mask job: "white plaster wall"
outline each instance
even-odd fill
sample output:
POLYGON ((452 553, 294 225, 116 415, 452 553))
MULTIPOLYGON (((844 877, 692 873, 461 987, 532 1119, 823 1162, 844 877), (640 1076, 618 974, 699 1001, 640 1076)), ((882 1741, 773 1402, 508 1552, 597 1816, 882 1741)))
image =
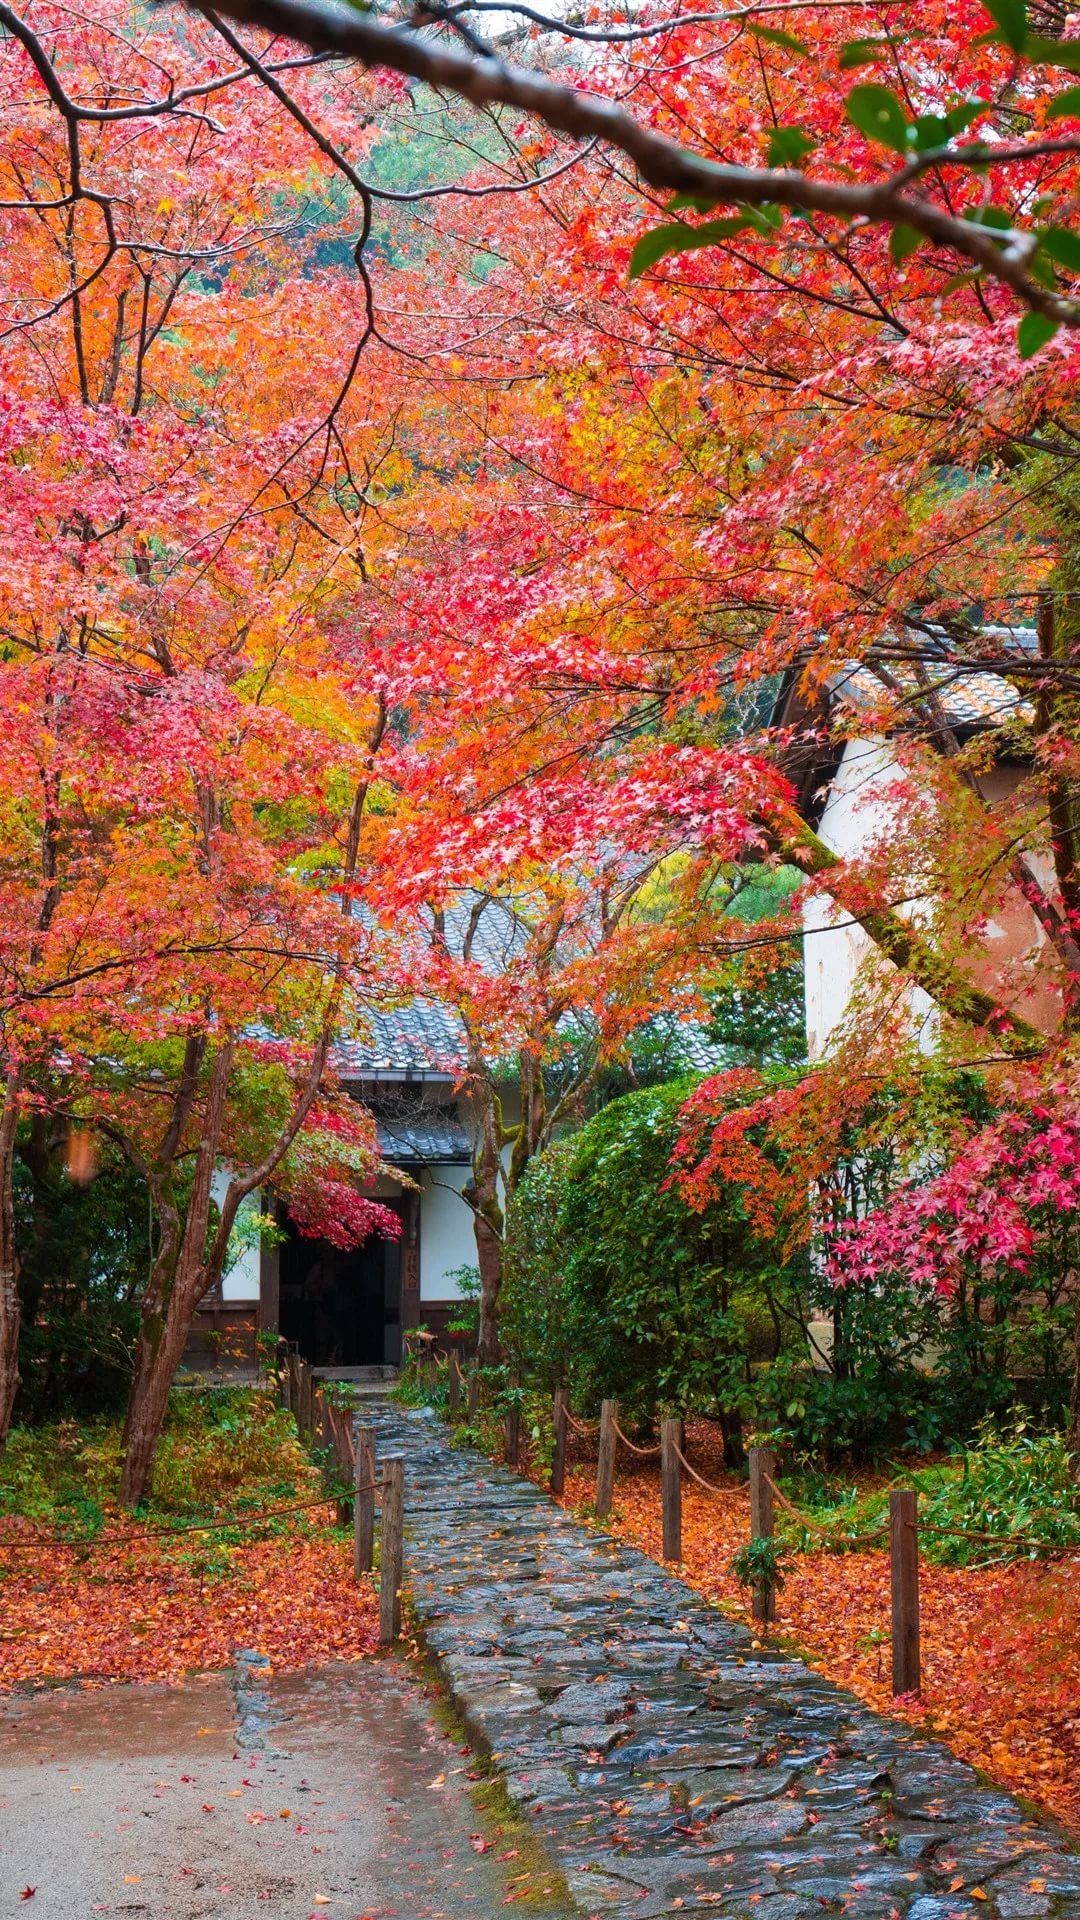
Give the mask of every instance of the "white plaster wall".
MULTIPOLYGON (((222 1299, 227 1302, 257 1302, 260 1292, 260 1248, 257 1240, 252 1244, 246 1245, 237 1260, 222 1276, 222 1299)), ((220 1207, 228 1187, 229 1174, 227 1169, 219 1168, 213 1176, 212 1193, 214 1201, 220 1207)), ((240 1217, 250 1217, 259 1211, 262 1196, 254 1193, 241 1203, 240 1217)))
MULTIPOLYGON (((846 1014, 859 972, 876 950, 860 927, 850 924, 850 915, 824 892, 808 899, 803 908, 806 1023, 809 1058, 820 1058, 846 1014)), ((895 797, 889 790, 900 771, 887 743, 877 739, 847 742, 818 829, 819 837, 841 858, 860 852, 888 827, 895 797)), ((921 989, 911 990, 912 1019, 923 1027, 929 1044, 933 1007, 921 989)))
POLYGON ((418 1175, 420 1191, 420 1302, 460 1298, 460 1290, 456 1282, 446 1277, 456 1268, 477 1265, 472 1212, 460 1195, 470 1176, 470 1168, 464 1164, 431 1164, 418 1175))

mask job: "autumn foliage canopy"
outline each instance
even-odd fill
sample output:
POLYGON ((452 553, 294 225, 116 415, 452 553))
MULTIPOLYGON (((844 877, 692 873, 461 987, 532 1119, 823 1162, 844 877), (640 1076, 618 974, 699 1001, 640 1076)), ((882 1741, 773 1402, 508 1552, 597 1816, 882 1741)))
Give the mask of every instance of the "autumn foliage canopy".
POLYGON ((102 1133, 146 1174, 157 1231, 129 1420, 129 1495, 144 1492, 167 1390, 195 1304, 219 1273, 238 1208, 256 1189, 291 1194, 300 1228, 351 1240, 388 1225, 364 1195, 379 1162, 372 1123, 334 1092, 333 1041, 397 998, 428 989, 467 1003, 476 1061, 517 1054, 536 1080, 573 1013, 608 1059, 660 1008, 690 1013, 733 955, 764 975, 813 901, 856 930, 865 964, 843 1028, 802 1085, 759 1106, 754 1086, 705 1088, 687 1119, 683 1175, 700 1197, 730 1172, 810 1233, 843 1129, 875 1119, 885 1085, 916 1186, 849 1246, 872 1270, 947 1285, 952 1257, 1016 1260, 1031 1207, 1076 1205, 1075 1027, 1080 964, 1080 482, 1078 478, 1080 38, 1055 1, 750 6, 697 14, 597 3, 573 26, 512 5, 496 21, 510 65, 484 54, 482 8, 431 9, 425 24, 350 21, 348 46, 299 0, 253 0, 237 8, 0 6, 0 312, 6 375, 0 412, 1 1032, 7 1098, 0 1130, 0 1427, 11 1414, 17 1331, 10 1164, 19 1126, 46 1109, 102 1133), (841 854, 814 831, 816 791, 856 733, 890 742, 886 804, 841 854), (510 903, 538 937, 506 980, 485 980, 435 934, 447 909, 477 896, 510 903), (803 870, 781 917, 749 926, 732 916, 725 876, 746 861, 803 870), (924 1106, 927 1051, 983 1076, 994 1118, 924 1106), (992 710, 961 724, 963 697, 990 685, 992 710), (220 1162, 234 1170, 219 1213, 209 1191, 220 1162), (768 1130, 785 1135, 786 1192, 768 1130), (934 1185, 918 1143, 932 1123, 934 1185))

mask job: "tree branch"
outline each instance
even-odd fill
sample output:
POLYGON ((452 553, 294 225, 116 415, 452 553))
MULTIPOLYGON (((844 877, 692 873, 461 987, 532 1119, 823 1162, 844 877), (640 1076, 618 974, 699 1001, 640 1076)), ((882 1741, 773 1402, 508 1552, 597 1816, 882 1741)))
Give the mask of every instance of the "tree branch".
MULTIPOLYGON (((771 204, 834 215, 845 220, 907 226, 965 259, 1010 288, 1024 306, 1068 327, 1080 327, 1080 303, 1037 283, 1027 272, 1027 255, 1034 246, 1034 235, 1006 236, 955 216, 906 189, 907 169, 876 184, 820 180, 793 169, 751 168, 717 163, 690 151, 641 123, 614 101, 495 58, 480 58, 363 13, 341 10, 324 0, 229 0, 218 11, 320 52, 354 57, 369 68, 384 68, 461 96, 477 106, 507 105, 534 116, 554 131, 584 140, 595 139, 628 155, 647 184, 656 190, 690 194, 713 205, 756 206, 771 204)), ((965 165, 960 154, 945 152, 942 159, 965 165)))

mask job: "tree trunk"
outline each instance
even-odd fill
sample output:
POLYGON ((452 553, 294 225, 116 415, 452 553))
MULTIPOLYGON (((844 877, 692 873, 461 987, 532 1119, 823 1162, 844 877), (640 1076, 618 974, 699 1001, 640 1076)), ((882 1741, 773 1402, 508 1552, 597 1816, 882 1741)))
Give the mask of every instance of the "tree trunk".
POLYGON ((498 1316, 502 1277, 502 1239, 479 1209, 474 1215, 474 1228, 480 1277, 480 1306, 477 1357, 481 1366, 491 1366, 498 1362, 500 1351, 498 1316))
POLYGON ((21 1075, 13 1070, 7 1074, 3 1110, 0 1119, 0 1449, 6 1440, 19 1381, 18 1358, 20 1314, 18 1283, 19 1268, 16 1246, 12 1180, 21 1075))
POLYGON ((463 1195, 472 1210, 480 1283, 479 1321, 477 1358, 481 1367, 497 1364, 500 1354, 498 1314, 503 1268, 503 1214, 498 1187, 502 1176, 502 1148, 506 1139, 499 1097, 480 1063, 474 1062, 473 1093, 478 1106, 479 1134, 473 1154, 473 1176, 463 1195))
MULTIPOLYGON (((126 1506, 137 1507, 149 1494, 156 1454, 165 1420, 171 1387, 182 1357, 194 1307, 187 1307, 185 1294, 174 1285, 166 1308, 151 1333, 145 1319, 137 1347, 135 1373, 125 1423, 123 1467, 119 1497, 126 1506)), ((198 1286, 198 1298, 206 1288, 198 1286)))
POLYGON ((123 1438, 124 1454, 119 1498, 125 1505, 136 1506, 147 1497, 173 1379, 181 1360, 191 1321, 199 1301, 220 1272, 221 1258, 215 1273, 205 1260, 213 1174, 217 1161, 235 1047, 232 1041, 223 1042, 211 1071, 193 1179, 182 1231, 172 1196, 173 1167, 168 1168, 155 1196, 155 1207, 162 1224, 162 1241, 142 1308, 141 1323, 123 1438))

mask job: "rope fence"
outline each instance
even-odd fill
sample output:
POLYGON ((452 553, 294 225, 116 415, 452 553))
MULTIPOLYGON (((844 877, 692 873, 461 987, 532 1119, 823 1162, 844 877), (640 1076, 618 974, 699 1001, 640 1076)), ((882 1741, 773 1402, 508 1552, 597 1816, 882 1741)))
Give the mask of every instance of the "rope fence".
POLYGON ((358 1582, 369 1578, 374 1568, 376 1499, 379 1494, 380 1529, 379 1582, 380 1644, 391 1645, 400 1637, 402 1621, 401 1594, 404 1576, 404 1460, 398 1456, 385 1458, 381 1478, 376 1474, 374 1429, 363 1424, 354 1429, 353 1411, 335 1405, 322 1386, 315 1383, 311 1367, 294 1348, 286 1348, 280 1374, 282 1404, 293 1414, 301 1441, 329 1456, 329 1468, 341 1476, 330 1498, 336 1501, 339 1524, 353 1523, 353 1571, 358 1582))
POLYGON ((0 1556, 12 1552, 39 1552, 46 1546, 85 1557, 100 1548, 131 1545, 144 1540, 172 1540, 224 1531, 256 1531, 272 1521, 333 1506, 340 1524, 353 1523, 353 1570, 358 1581, 372 1575, 377 1507, 381 1515, 379 1585, 380 1642, 389 1646, 401 1636, 401 1593, 404 1574, 404 1461, 399 1457, 385 1458, 380 1476, 376 1471, 373 1429, 361 1426, 354 1435, 352 1409, 335 1405, 295 1347, 282 1345, 277 1372, 281 1404, 293 1415, 301 1443, 320 1456, 326 1484, 321 1495, 275 1507, 178 1524, 139 1527, 120 1532, 111 1530, 79 1538, 34 1527, 30 1539, 0 1536, 0 1556))
MULTIPOLYGON (((774 1618, 780 1571, 767 1543, 755 1551, 755 1543, 773 1540, 776 1508, 782 1509, 807 1535, 845 1552, 887 1545, 890 1565, 890 1617, 892 1652, 892 1688, 895 1695, 918 1693, 921 1683, 919 1572, 919 1533, 1047 1553, 1046 1543, 1024 1533, 993 1534, 920 1522, 918 1490, 892 1482, 888 1487, 889 1516, 881 1525, 845 1535, 814 1520, 797 1507, 776 1482, 774 1454, 767 1447, 749 1449, 751 1610, 754 1621, 767 1626, 774 1618)), ((682 1419, 661 1418, 659 1444, 644 1446, 630 1439, 619 1422, 617 1401, 603 1400, 598 1421, 582 1420, 570 1410, 566 1388, 556 1389, 551 1413, 555 1432, 549 1488, 556 1498, 564 1494, 569 1436, 596 1443, 595 1514, 602 1521, 610 1516, 619 1445, 638 1461, 659 1459, 663 1559, 676 1562, 682 1560, 682 1492, 684 1476, 709 1496, 723 1496, 731 1489, 708 1479, 686 1457, 682 1419)), ((480 1370, 474 1366, 469 1371, 470 1420, 480 1403, 480 1370)), ((459 1388, 450 1395, 449 1417, 454 1421, 460 1404, 460 1366, 452 1356, 451 1375, 458 1370, 459 1388)), ((512 1451, 508 1418, 506 1460, 516 1465, 516 1422, 512 1451)))
POLYGON ((102 1532, 84 1536, 49 1533, 35 1527, 31 1539, 19 1539, 0 1534, 0 1552, 31 1550, 44 1546, 85 1552, 101 1546, 130 1544, 147 1539, 177 1539, 187 1535, 229 1530, 255 1529, 272 1520, 337 1504, 337 1496, 331 1493, 303 1502, 211 1520, 156 1527, 146 1527, 120 1532, 102 1532))

